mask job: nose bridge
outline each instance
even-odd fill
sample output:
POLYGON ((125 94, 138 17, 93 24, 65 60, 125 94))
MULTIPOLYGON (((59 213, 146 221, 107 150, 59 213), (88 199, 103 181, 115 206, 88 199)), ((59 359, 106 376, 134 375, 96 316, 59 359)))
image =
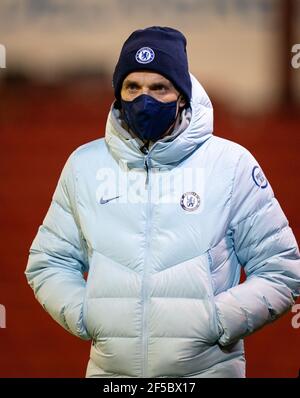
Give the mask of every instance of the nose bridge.
POLYGON ((144 84, 142 87, 142 94, 149 94, 150 93, 150 89, 149 89, 148 85, 144 84))

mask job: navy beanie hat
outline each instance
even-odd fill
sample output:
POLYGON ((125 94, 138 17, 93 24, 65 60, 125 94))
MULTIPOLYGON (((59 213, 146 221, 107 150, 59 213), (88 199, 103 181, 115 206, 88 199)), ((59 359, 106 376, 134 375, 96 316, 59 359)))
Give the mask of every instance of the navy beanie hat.
POLYGON ((189 103, 191 98, 191 81, 188 69, 188 63, 186 49, 186 38, 182 33, 175 29, 167 27, 160 27, 154 26, 144 29, 134 31, 125 42, 122 48, 118 62, 113 75, 113 85, 116 99, 120 100, 120 94, 123 81, 129 73, 141 70, 153 71, 162 75, 172 82, 175 88, 182 94, 189 103))

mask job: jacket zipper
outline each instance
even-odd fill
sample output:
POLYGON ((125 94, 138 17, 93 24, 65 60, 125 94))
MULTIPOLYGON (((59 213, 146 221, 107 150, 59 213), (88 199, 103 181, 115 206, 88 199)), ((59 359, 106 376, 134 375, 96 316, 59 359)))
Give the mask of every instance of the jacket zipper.
POLYGON ((145 161, 144 165, 145 163, 146 175, 145 188, 147 189, 149 181, 149 171, 148 160, 146 156, 145 161))
POLYGON ((142 311, 143 309, 142 318, 142 348, 143 356, 142 373, 142 377, 147 377, 148 353, 148 322, 149 300, 149 276, 148 257, 150 237, 151 219, 151 176, 150 178, 151 170, 149 153, 145 158, 145 163, 144 163, 147 175, 146 176, 146 180, 145 187, 147 190, 148 195, 147 200, 146 223, 145 235, 145 239, 146 245, 144 255, 144 264, 142 286, 142 311))

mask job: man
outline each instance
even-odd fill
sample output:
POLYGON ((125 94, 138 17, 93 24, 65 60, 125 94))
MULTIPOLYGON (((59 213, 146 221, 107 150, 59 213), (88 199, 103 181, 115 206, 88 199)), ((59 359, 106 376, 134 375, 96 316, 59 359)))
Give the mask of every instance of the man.
POLYGON ((267 180, 257 162, 247 150, 237 144, 213 135, 213 112, 211 102, 201 85, 188 71, 185 37, 178 31, 170 28, 153 27, 133 32, 124 44, 113 77, 116 100, 108 117, 105 138, 93 141, 75 150, 64 167, 49 210, 31 246, 26 276, 38 300, 54 319, 70 332, 83 339, 93 339, 86 377, 245 377, 243 338, 275 319, 291 308, 300 290, 300 256, 295 238, 267 180), (241 265, 247 276, 246 282, 239 284, 241 265), (89 271, 87 283, 83 277, 84 271, 89 271))

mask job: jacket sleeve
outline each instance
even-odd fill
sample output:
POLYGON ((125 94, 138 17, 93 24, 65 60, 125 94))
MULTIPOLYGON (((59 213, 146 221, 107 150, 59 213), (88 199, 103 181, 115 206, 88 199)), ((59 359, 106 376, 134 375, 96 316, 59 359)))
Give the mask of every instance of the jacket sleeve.
POLYGON ((257 162, 249 152, 245 150, 239 160, 236 170, 231 200, 230 230, 235 252, 240 264, 244 267, 246 278, 245 282, 219 294, 215 297, 218 316, 223 332, 219 340, 220 345, 228 345, 253 332, 279 317, 291 308, 300 292, 300 259, 298 246, 292 231, 284 214, 267 180, 257 162))
POLYGON ((72 154, 63 169, 47 213, 30 248, 28 263, 25 272, 28 282, 32 288, 37 299, 47 312, 62 326, 71 333, 85 340, 90 338, 84 326, 83 319, 83 305, 86 283, 82 273, 88 270, 87 250, 76 215, 75 187, 72 166, 72 154))

